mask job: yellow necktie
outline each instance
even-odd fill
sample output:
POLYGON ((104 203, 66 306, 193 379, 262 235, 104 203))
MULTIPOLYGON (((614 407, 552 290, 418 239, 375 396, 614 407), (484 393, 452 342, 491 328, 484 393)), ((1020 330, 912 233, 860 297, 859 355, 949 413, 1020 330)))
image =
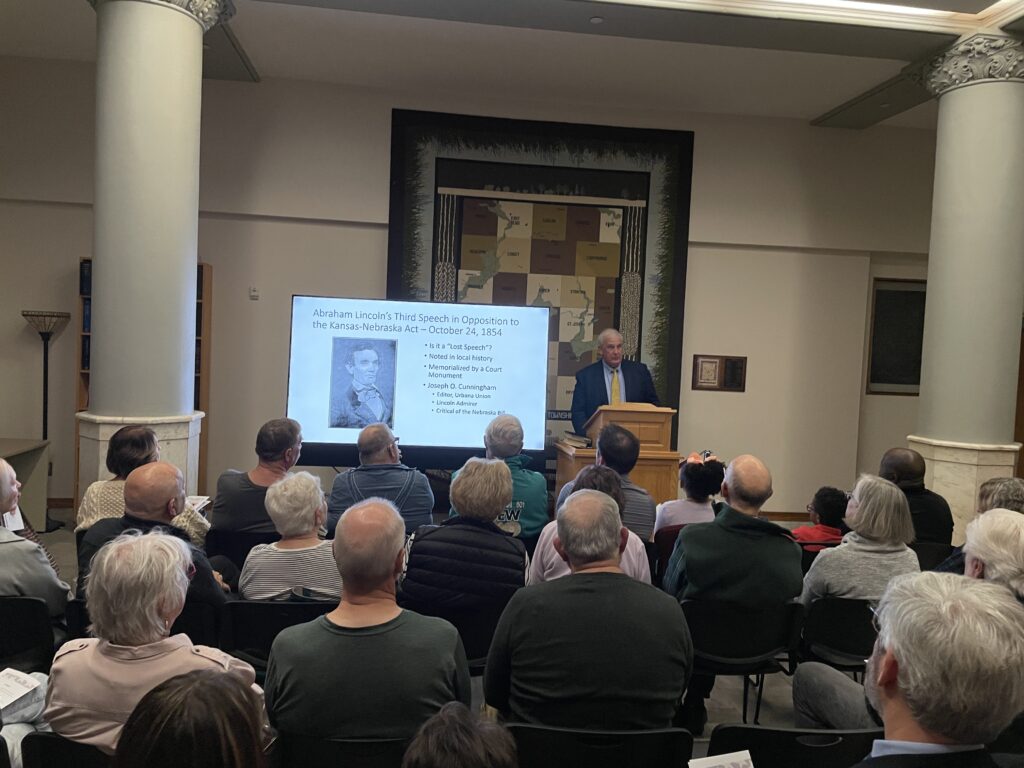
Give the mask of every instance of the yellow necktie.
POLYGON ((611 388, 611 404, 619 404, 621 401, 619 374, 619 369, 614 369, 612 373, 611 388))

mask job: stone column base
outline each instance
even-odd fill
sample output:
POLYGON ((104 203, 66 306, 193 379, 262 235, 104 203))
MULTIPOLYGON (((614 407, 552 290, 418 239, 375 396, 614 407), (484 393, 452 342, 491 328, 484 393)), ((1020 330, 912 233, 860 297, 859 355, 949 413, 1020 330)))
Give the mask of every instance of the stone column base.
POLYGON ((188 414, 156 417, 124 416, 101 416, 86 411, 75 414, 79 424, 79 457, 78 468, 79 486, 83 491, 91 483, 100 479, 108 479, 112 476, 106 469, 106 456, 109 440, 116 431, 127 425, 140 425, 149 427, 154 431, 160 443, 161 459, 177 466, 183 473, 187 495, 195 495, 197 490, 199 457, 199 440, 204 412, 196 411, 188 414))
POLYGON ((955 442, 908 435, 908 447, 919 452, 926 461, 925 486, 944 497, 952 510, 954 521, 953 544, 958 545, 963 543, 965 526, 975 515, 979 487, 987 480, 996 477, 1014 477, 1018 453, 1022 447, 1020 443, 1002 444, 980 444, 955 442))

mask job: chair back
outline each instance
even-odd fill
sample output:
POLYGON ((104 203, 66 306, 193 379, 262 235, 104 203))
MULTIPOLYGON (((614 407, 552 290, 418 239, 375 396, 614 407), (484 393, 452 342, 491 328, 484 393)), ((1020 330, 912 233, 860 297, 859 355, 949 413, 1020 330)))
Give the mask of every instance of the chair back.
POLYGON ((405 738, 391 739, 364 739, 330 740, 281 733, 269 753, 271 768, 400 768, 409 740, 405 738))
POLYGON ((244 567, 245 560, 252 548, 260 544, 269 544, 279 541, 281 537, 278 533, 256 532, 241 532, 212 528, 207 532, 204 547, 209 558, 219 555, 227 557, 240 569, 244 567))
POLYGON ((838 546, 842 542, 838 541, 832 542, 798 542, 801 547, 801 565, 802 573, 806 575, 817 556, 822 549, 838 546))
POLYGON ((88 637, 88 628, 90 620, 85 600, 81 598, 75 598, 67 602, 65 612, 65 618, 68 634, 68 640, 84 638, 88 637))
MULTIPOLYGON (((654 543, 657 556, 656 575, 658 581, 662 580, 679 533, 685 526, 683 523, 662 528, 655 534, 654 543)), ((655 576, 655 574, 652 570, 652 580, 655 576)))
POLYGON ((814 600, 804 620, 802 656, 810 660, 820 660, 838 667, 860 669, 864 667, 864 660, 872 654, 877 633, 873 627, 870 602, 866 600, 827 597, 814 600))
POLYGON ((507 599, 502 601, 481 605, 473 609, 461 610, 448 610, 443 608, 410 606, 410 609, 418 613, 442 618, 454 625, 458 632, 464 648, 471 672, 474 676, 482 673, 497 624, 507 604, 507 599))
POLYGON ((803 617, 803 606, 796 602, 788 602, 771 608, 758 610, 735 604, 715 601, 684 600, 682 606, 693 641, 695 669, 712 674, 753 674, 783 655, 788 658, 790 670, 795 664, 803 617))
POLYGON ((921 571, 928 571, 932 570, 945 560, 953 552, 953 545, 935 542, 914 542, 908 545, 917 555, 921 571))
POLYGON ((871 751, 873 740, 883 738, 883 729, 851 730, 815 730, 774 728, 754 725, 722 724, 713 728, 707 756, 721 755, 744 750, 750 751, 752 763, 759 768, 847 768, 861 761, 871 751))
POLYGON ((222 610, 218 648, 247 661, 257 667, 265 666, 274 640, 283 629, 312 621, 330 611, 336 606, 336 602, 260 601, 237 600, 228 602, 222 610))
POLYGON ((995 740, 987 745, 987 751, 993 754, 997 753, 1024 754, 1024 713, 1021 713, 1005 728, 995 740))
POLYGON ((77 768, 110 768, 112 760, 95 746, 74 742, 54 733, 35 732, 27 735, 21 743, 23 764, 24 768, 58 768, 66 766, 77 768))
POLYGON ((693 737, 686 729, 672 728, 644 731, 595 731, 552 727, 530 724, 509 723, 508 727, 516 742, 519 764, 525 768, 573 768, 577 766, 589 768, 648 768, 652 766, 685 766, 692 755, 693 737))
POLYGON ((186 634, 194 644, 212 646, 216 647, 218 640, 218 633, 219 623, 218 608, 210 604, 186 600, 184 607, 178 618, 172 626, 170 631, 172 635, 180 633, 186 634))
POLYGON ((44 600, 33 597, 12 597, 0 597, 0 669, 9 667, 25 672, 49 672, 54 652, 54 637, 48 609, 44 600))

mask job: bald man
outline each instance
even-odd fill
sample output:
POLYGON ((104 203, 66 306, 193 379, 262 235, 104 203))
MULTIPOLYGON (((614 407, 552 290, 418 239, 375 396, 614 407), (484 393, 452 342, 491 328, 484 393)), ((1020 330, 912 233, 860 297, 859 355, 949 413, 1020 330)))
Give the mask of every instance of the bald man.
MULTIPOLYGON (((188 533, 171 525, 172 520, 185 509, 185 493, 182 472, 175 466, 167 462, 152 462, 139 467, 129 474, 124 486, 125 510, 123 517, 102 519, 91 526, 86 532, 78 549, 78 568, 77 597, 85 598, 85 582, 94 554, 105 544, 130 529, 145 533, 158 528, 189 543, 188 533)), ((186 598, 186 603, 197 602, 219 606, 226 601, 225 586, 202 550, 192 547, 192 553, 196 572, 190 584, 186 598)))
POLYGON ((419 727, 446 703, 457 700, 469 706, 471 698, 468 665, 458 632, 445 620, 402 610, 396 603, 396 581, 404 566, 405 525, 392 502, 374 497, 353 506, 342 515, 336 527, 334 553, 342 583, 342 596, 337 608, 316 620, 281 631, 273 643, 265 685, 265 700, 270 722, 281 734, 330 739, 357 738, 411 738, 419 727))
POLYGON ((399 440, 385 423, 373 423, 362 429, 357 439, 360 466, 338 474, 334 479, 328 505, 327 529, 329 538, 333 537, 335 527, 342 513, 351 506, 371 497, 383 498, 393 502, 404 521, 406 533, 411 535, 419 526, 431 524, 434 497, 427 477, 418 470, 402 464, 399 440))
MULTIPOLYGON (((736 457, 727 467, 720 494, 726 501, 714 503, 715 521, 688 525, 681 530, 666 570, 663 588, 679 600, 703 600, 733 603, 753 609, 763 610, 785 603, 799 596, 802 590, 801 552, 787 530, 760 518, 761 508, 773 494, 771 474, 763 462, 750 454, 736 457)), ((714 677, 695 675, 687 691, 682 710, 683 726, 697 736, 703 731, 706 715, 703 701, 710 693, 714 677)))
POLYGON ((954 524, 950 508, 946 500, 941 496, 925 488, 924 479, 926 468, 925 461, 921 454, 911 449, 898 447, 887 450, 880 462, 879 475, 897 485, 906 495, 910 509, 917 542, 933 542, 947 545, 951 544, 954 524))

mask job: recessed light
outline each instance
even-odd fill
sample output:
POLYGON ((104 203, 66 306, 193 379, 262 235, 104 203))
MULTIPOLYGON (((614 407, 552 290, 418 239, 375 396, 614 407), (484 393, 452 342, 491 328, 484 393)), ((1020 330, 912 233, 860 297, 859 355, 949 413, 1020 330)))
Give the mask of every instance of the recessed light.
POLYGON ((589 20, 592 25, 599 25, 603 23, 605 19, 601 16, 592 16, 589 20))

